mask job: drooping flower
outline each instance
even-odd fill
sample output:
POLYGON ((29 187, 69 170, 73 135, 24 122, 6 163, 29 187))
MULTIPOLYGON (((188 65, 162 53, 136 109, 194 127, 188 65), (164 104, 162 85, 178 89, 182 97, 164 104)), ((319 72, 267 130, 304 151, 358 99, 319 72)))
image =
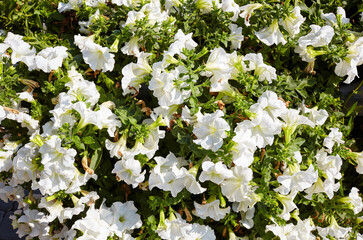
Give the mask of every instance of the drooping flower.
POLYGON ((83 58, 86 63, 89 64, 91 69, 95 71, 97 70, 101 70, 105 72, 113 70, 115 62, 114 58, 114 54, 110 53, 109 49, 107 47, 103 47, 98 44, 94 43, 92 39, 89 37, 83 37, 79 35, 75 35, 75 43, 80 49, 82 53, 83 58))
POLYGON ((246 26, 250 26, 249 20, 252 15, 253 11, 262 7, 263 7, 263 5, 259 3, 254 3, 252 4, 248 4, 240 7, 240 9, 242 12, 239 16, 245 20, 245 24, 246 26))
POLYGON ((275 21, 274 19, 269 27, 266 27, 255 33, 255 34, 258 38, 261 41, 267 45, 270 46, 274 44, 278 45, 280 43, 283 45, 285 45, 287 41, 284 38, 284 37, 279 28, 278 22, 279 21, 275 19, 275 21))
POLYGON ((320 227, 317 227, 318 232, 320 236, 326 238, 329 234, 332 238, 333 237, 336 239, 345 239, 345 238, 351 230, 351 227, 344 228, 344 227, 339 226, 334 217, 335 216, 330 216, 330 224, 329 226, 324 228, 320 227))
POLYGON ((279 22, 290 35, 292 37, 293 37, 300 32, 300 27, 303 23, 305 20, 305 18, 301 15, 299 6, 296 6, 293 10, 292 14, 285 18, 286 19, 281 19, 279 22))
POLYGON ((229 40, 231 41, 231 45, 232 49, 236 50, 241 48, 241 43, 244 39, 244 36, 242 34, 242 27, 238 27, 237 24, 232 24, 232 22, 229 26, 229 28, 231 32, 229 36, 229 40))

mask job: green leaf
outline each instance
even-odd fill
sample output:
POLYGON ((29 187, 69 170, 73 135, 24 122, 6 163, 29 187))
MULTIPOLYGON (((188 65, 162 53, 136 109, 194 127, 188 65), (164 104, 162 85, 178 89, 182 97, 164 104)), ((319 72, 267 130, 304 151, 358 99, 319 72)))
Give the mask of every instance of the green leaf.
POLYGON ((99 149, 95 150, 95 152, 93 154, 91 158, 91 162, 89 167, 94 170, 97 168, 100 163, 100 160, 101 162, 103 152, 101 146, 99 149))

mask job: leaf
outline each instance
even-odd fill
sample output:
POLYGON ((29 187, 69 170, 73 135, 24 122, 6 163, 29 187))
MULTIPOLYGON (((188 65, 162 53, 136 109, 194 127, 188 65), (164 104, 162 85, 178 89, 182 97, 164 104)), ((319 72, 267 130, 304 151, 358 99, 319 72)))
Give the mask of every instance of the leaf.
POLYGON ((346 115, 346 117, 350 116, 354 111, 356 109, 358 102, 355 102, 348 111, 346 115))
POLYGON ((73 136, 72 140, 75 145, 77 149, 84 150, 85 150, 85 146, 84 143, 83 143, 78 135, 74 135, 76 136, 73 136))
POLYGON ((89 167, 94 170, 97 168, 102 158, 103 150, 102 152, 102 147, 101 147, 94 151, 94 152, 91 158, 91 162, 89 167))
POLYGON ((90 145, 94 143, 95 143, 95 139, 94 138, 90 136, 85 136, 87 137, 83 137, 82 140, 85 144, 90 145))

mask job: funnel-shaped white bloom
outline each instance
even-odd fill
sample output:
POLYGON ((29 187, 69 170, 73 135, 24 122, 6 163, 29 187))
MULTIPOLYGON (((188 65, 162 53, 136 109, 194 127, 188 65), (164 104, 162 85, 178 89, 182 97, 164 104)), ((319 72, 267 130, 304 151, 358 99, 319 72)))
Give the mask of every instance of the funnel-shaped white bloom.
POLYGON ((62 64, 62 63, 64 59, 68 56, 67 52, 67 48, 62 46, 56 46, 58 47, 51 48, 51 47, 44 49, 37 54, 35 58, 35 62, 37 70, 38 69, 40 69, 47 73, 51 72, 52 70, 56 70, 63 65, 62 64))
POLYGON ((204 182, 209 180, 217 184, 221 184, 225 179, 230 178, 233 176, 233 172, 230 170, 221 162, 214 163, 210 161, 207 161, 203 162, 202 167, 203 171, 199 177, 199 181, 204 182))
POLYGON ((249 168, 245 168, 238 166, 236 166, 230 169, 233 171, 233 177, 226 179, 221 185, 222 194, 227 197, 228 200, 234 202, 239 202, 243 200, 249 194, 250 194, 249 190, 250 188, 249 183, 252 179, 252 174, 253 176, 252 170, 249 168))
POLYGON ((193 141, 197 144, 201 145, 205 149, 209 149, 215 152, 223 145, 223 138, 227 137, 226 131, 230 131, 230 127, 226 120, 223 119, 224 114, 221 110, 217 110, 217 111, 211 114, 204 114, 198 121, 194 126, 193 133, 196 135, 197 139, 193 141))
POLYGON ((232 49, 236 50, 237 49, 241 48, 241 43, 244 39, 244 36, 242 34, 242 27, 238 27, 238 25, 236 24, 232 24, 232 22, 229 26, 229 28, 231 32, 229 36, 229 40, 231 41, 231 45, 232 49))
POLYGON ((253 3, 255 4, 248 4, 241 7, 240 8, 240 9, 242 12, 239 16, 245 20, 245 24, 246 26, 250 26, 250 25, 249 21, 252 14, 254 10, 261 8, 264 5, 257 3, 253 3))
POLYGON ((255 33, 255 34, 258 38, 261 41, 267 45, 270 46, 274 44, 279 45, 277 44, 282 43, 282 45, 286 44, 286 39, 285 41, 284 37, 279 28, 278 22, 279 21, 275 19, 275 21, 274 19, 269 27, 266 27, 255 33))
POLYGON ((325 228, 317 227, 318 232, 320 236, 326 238, 329 234, 332 238, 333 237, 336 239, 346 239, 346 238, 351 230, 351 227, 346 228, 339 226, 334 217, 335 216, 330 216, 330 224, 329 226, 325 228))
POLYGON ((328 156, 328 154, 322 149, 321 148, 316 155, 317 163, 318 168, 324 171, 324 173, 329 180, 333 182, 334 182, 335 179, 340 179, 342 175, 341 176, 340 170, 343 163, 343 162, 339 155, 333 156, 332 155, 328 156))
POLYGON ((276 198, 282 203, 283 207, 283 211, 279 216, 285 220, 289 220, 290 218, 290 212, 297 208, 297 207, 293 201, 296 195, 297 195, 297 191, 295 189, 294 191, 290 191, 292 192, 288 195, 285 195, 277 194, 276 198))
POLYGON ((247 59, 249 62, 249 70, 254 70, 254 74, 259 77, 259 81, 262 81, 267 80, 270 84, 272 81, 272 79, 276 79, 277 77, 275 68, 264 63, 263 61, 263 57, 261 53, 256 54, 254 53, 248 53, 244 58, 245 62, 247 59))
POLYGON ((132 63, 125 65, 123 69, 122 70, 123 77, 121 81, 123 91, 123 95, 125 95, 129 93, 135 93, 135 88, 137 92, 139 90, 141 86, 140 84, 144 82, 144 78, 145 76, 153 71, 151 67, 148 62, 148 58, 153 54, 149 53, 145 53, 143 52, 138 55, 138 58, 137 63, 132 63))
POLYGON ((334 29, 330 26, 323 26, 323 27, 316 25, 311 25, 310 28, 311 28, 311 32, 305 36, 299 38, 298 42, 301 47, 305 48, 310 45, 314 47, 319 47, 327 45, 330 43, 334 35, 334 29))
POLYGON ((292 14, 285 18, 286 19, 281 19, 279 22, 290 35, 292 37, 293 37, 300 32, 300 27, 303 23, 305 20, 305 18, 301 15, 300 11, 300 7, 296 6, 293 10, 292 14))
POLYGON ((118 181, 124 181, 128 184, 133 186, 133 188, 137 187, 139 183, 141 183, 145 178, 145 173, 146 171, 141 172, 141 166, 139 161, 132 158, 126 158, 126 159, 118 161, 115 165, 113 171, 112 169, 112 173, 115 173, 118 181))
POLYGON ((224 218, 230 211, 230 207, 225 208, 221 208, 219 207, 220 203, 220 200, 218 199, 208 203, 204 204, 204 205, 194 202, 195 209, 195 213, 193 210, 193 214, 203 219, 205 219, 208 217, 212 218, 213 220, 218 221, 224 218))
POLYGON ((339 130, 338 128, 330 128, 331 131, 328 136, 324 138, 324 139, 323 145, 328 149, 331 154, 332 149, 335 144, 336 143, 338 147, 341 143, 342 145, 345 141, 342 140, 343 135, 339 130))
POLYGON ((98 44, 94 43, 92 39, 88 37, 83 37, 79 35, 76 36, 75 37, 75 43, 80 49, 82 53, 84 61, 88 64, 89 64, 91 69, 95 71, 97 70, 101 70, 105 72, 108 71, 112 71, 114 67, 115 62, 113 53, 112 55, 107 47, 103 47, 98 44))

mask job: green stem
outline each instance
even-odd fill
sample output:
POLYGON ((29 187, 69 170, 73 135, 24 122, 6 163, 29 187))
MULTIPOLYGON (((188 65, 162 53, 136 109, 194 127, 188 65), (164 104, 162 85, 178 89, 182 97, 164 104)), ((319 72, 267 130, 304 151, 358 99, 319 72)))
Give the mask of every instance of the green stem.
POLYGON ((357 94, 358 90, 362 87, 363 83, 363 80, 361 80, 361 81, 357 88, 354 89, 350 94, 346 100, 344 105, 346 108, 346 106, 350 99, 353 95, 357 94))

